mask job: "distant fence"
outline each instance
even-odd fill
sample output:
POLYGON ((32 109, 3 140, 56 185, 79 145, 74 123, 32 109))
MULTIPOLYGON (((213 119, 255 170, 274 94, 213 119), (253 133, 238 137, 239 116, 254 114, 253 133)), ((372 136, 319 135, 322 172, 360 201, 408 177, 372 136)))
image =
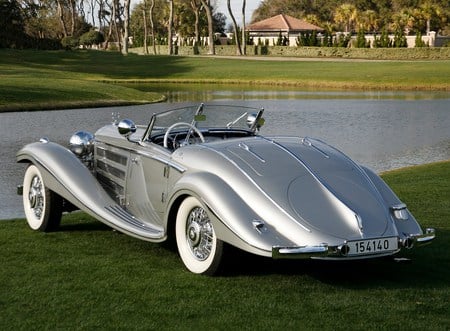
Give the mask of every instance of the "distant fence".
MULTIPOLYGON (((433 31, 428 34, 420 37, 424 45, 431 47, 437 47, 450 46, 450 36, 439 36, 433 31)), ((270 46, 276 46, 278 41, 279 37, 274 35, 269 36, 267 35, 254 35, 253 37, 254 43, 270 46)), ((298 36, 297 34, 293 35, 288 35, 284 35, 287 42, 287 46, 295 47, 297 46, 298 36)), ((407 43, 407 48, 414 48, 416 45, 416 35, 409 35, 405 36, 407 43)), ((366 34, 365 37, 366 41, 373 47, 375 38, 380 38, 380 34, 366 34)), ((356 35, 351 35, 351 43, 355 44, 357 37, 356 35)), ((337 33, 333 38, 334 40, 340 36, 344 36, 346 33, 337 33)), ((317 38, 318 40, 322 40, 324 36, 318 33, 317 38)), ((391 41, 394 41, 395 37, 393 34, 388 36, 391 41)))

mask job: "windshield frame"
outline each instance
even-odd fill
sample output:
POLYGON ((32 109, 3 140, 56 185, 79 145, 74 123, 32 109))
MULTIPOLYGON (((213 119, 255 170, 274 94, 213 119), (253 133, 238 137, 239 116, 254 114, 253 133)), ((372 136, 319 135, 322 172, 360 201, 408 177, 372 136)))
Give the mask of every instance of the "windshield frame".
POLYGON ((153 114, 147 127, 142 137, 142 141, 150 141, 155 137, 164 135, 168 127, 175 123, 180 122, 188 123, 202 130, 222 130, 231 131, 235 130, 242 131, 246 131, 253 134, 258 131, 261 121, 264 108, 260 108, 245 106, 214 104, 210 105, 201 103, 196 105, 189 105, 177 108, 167 110, 153 114), (251 123, 248 122, 251 117, 255 121, 251 123), (218 115, 222 115, 220 119, 214 117, 218 115), (221 125, 215 124, 218 119, 221 125))

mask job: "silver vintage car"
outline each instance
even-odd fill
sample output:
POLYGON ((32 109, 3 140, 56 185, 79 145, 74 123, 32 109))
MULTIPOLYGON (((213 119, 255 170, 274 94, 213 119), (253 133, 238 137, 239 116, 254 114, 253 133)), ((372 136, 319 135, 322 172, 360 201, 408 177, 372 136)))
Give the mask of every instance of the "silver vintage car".
POLYGON ((436 237, 433 228, 423 231, 407 208, 377 174, 358 164, 336 149, 317 139, 286 136, 266 137, 258 133, 264 124, 263 109, 231 106, 201 104, 154 114, 146 126, 136 125, 129 119, 118 120, 99 129, 94 135, 80 130, 71 137, 67 148, 46 139, 27 145, 18 152, 16 161, 28 164, 21 191, 27 222, 33 230, 50 231, 59 225, 62 212, 80 209, 117 230, 143 240, 158 242, 174 237, 182 261, 191 272, 210 275, 216 273, 222 258, 224 245, 228 244, 251 253, 276 259, 291 258, 306 258, 339 260, 366 259, 393 255, 402 250, 428 243, 436 237))

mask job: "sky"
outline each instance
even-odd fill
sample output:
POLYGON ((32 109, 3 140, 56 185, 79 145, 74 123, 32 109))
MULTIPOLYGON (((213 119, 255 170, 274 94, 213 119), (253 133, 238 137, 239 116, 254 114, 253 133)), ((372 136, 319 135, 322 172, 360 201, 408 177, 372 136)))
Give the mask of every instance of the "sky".
MULTIPOLYGON (((241 13, 242 9, 242 0, 231 0, 230 2, 232 10, 238 25, 242 25, 242 17, 241 13)), ((253 11, 258 7, 262 0, 246 0, 246 23, 250 22, 253 11)), ((227 1, 228 0, 212 0, 216 2, 218 11, 224 14, 228 17, 227 1)), ((231 20, 228 18, 227 22, 231 24, 231 20)))

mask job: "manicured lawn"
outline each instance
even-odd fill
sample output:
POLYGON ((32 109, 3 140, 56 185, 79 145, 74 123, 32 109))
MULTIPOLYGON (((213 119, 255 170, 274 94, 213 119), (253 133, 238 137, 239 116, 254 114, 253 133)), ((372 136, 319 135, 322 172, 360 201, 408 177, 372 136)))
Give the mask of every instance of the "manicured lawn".
POLYGON ((406 89, 411 90, 450 90, 450 60, 427 61, 283 61, 232 59, 209 57, 153 56, 141 56, 133 54, 123 56, 117 53, 96 51, 36 51, 4 50, 0 51, 0 111, 46 109, 103 105, 152 102, 161 100, 162 96, 158 94, 139 91, 129 86, 120 86, 121 82, 142 82, 208 83, 287 85, 305 88, 375 89, 386 90, 406 89))
POLYGON ((410 330, 448 330, 450 326, 450 161, 435 164, 410 168, 384 174, 384 178, 408 205, 423 227, 432 226, 437 229, 437 239, 429 246, 408 252, 403 255, 412 259, 412 263, 396 263, 390 260, 344 263, 309 261, 273 261, 230 251, 224 272, 218 277, 205 277, 194 275, 185 270, 174 249, 166 245, 146 243, 118 233, 81 213, 66 215, 59 231, 45 234, 29 230, 24 220, 0 221, 0 330, 71 329, 89 330, 134 329, 231 330, 240 329, 263 330, 410 330))

